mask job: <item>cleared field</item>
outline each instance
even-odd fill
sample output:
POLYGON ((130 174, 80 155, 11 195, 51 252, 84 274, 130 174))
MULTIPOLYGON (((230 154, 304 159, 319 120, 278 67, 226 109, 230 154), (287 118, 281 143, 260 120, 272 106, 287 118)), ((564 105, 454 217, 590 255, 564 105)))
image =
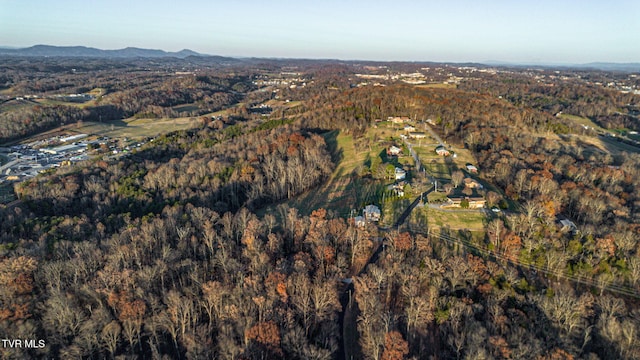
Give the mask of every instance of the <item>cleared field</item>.
POLYGON ((302 104, 302 101, 289 101, 289 102, 278 100, 273 99, 265 102, 266 105, 272 107, 280 107, 291 108, 296 107, 302 104))
POLYGON ((182 112, 190 112, 199 110, 199 107, 195 104, 182 104, 173 107, 173 110, 179 113, 182 112))
POLYGON ((456 89, 458 85, 446 83, 429 83, 431 84, 426 84, 416 85, 416 87, 421 88, 430 88, 449 89, 456 89))
POLYGON ((189 129, 198 126, 198 121, 191 118, 177 118, 173 119, 128 119, 120 121, 100 122, 84 122, 82 126, 78 127, 77 131, 85 133, 111 137, 117 137, 138 138, 154 136, 173 131, 189 129))
POLYGON ((564 113, 559 116, 561 118, 570 120, 578 124, 591 127, 591 128, 602 131, 606 131, 608 130, 602 128, 589 119, 585 117, 577 116, 578 115, 564 114, 564 113))
POLYGON ((18 110, 22 108, 30 108, 38 104, 27 100, 10 100, 0 104, 0 112, 7 112, 14 111, 18 110))
POLYGON ((423 165, 431 175, 439 179, 446 180, 450 180, 452 172, 459 169, 466 172, 466 163, 476 164, 475 160, 472 155, 467 149, 448 146, 448 149, 456 153, 456 158, 442 156, 435 153, 435 147, 438 145, 433 140, 425 139, 427 144, 423 145, 415 144, 413 147, 420 159, 423 165))
POLYGON ((426 220, 426 224, 430 227, 443 227, 445 226, 453 230, 460 230, 467 229, 471 231, 484 231, 484 227, 485 215, 480 210, 440 210, 425 206, 425 207, 416 209, 413 211, 418 211, 421 216, 426 220))
POLYGON ((565 135, 563 138, 575 146, 580 146, 588 149, 590 148, 599 151, 614 154, 619 154, 623 152, 640 153, 640 148, 627 144, 618 141, 613 138, 609 138, 601 136, 597 137, 573 135, 565 135))
POLYGON ((600 142, 603 143, 608 150, 613 153, 626 152, 636 153, 640 153, 640 147, 638 147, 618 141, 612 138, 599 137, 600 142))
POLYGON ((77 107, 83 109, 91 106, 95 106, 96 103, 95 100, 90 100, 83 102, 71 102, 62 100, 52 99, 46 98, 48 99, 36 99, 35 102, 39 104, 44 105, 50 106, 59 105, 77 107))
POLYGON ((306 214, 318 208, 332 209, 343 215, 348 215, 352 209, 357 208, 359 204, 377 196, 380 190, 380 186, 377 182, 360 179, 357 173, 368 157, 378 156, 383 146, 372 146, 370 151, 357 151, 352 136, 338 131, 333 131, 323 135, 329 147, 338 157, 336 168, 330 178, 319 188, 308 192, 289 202, 290 206, 296 207, 306 214))
MULTIPOLYGON (((334 156, 336 167, 329 179, 321 186, 286 202, 291 207, 297 208, 301 214, 309 214, 314 210, 321 208, 335 211, 339 216, 346 217, 356 210, 355 216, 362 209, 363 205, 379 201, 386 189, 386 183, 382 181, 360 177, 360 171, 366 167, 373 157, 379 156, 385 147, 382 141, 378 141, 377 134, 372 132, 366 135, 371 141, 368 147, 362 148, 356 148, 356 143, 351 135, 335 130, 323 135, 328 146, 334 156)), ((260 210, 260 213, 276 213, 274 205, 260 210)), ((401 158, 400 162, 406 161, 401 158)))

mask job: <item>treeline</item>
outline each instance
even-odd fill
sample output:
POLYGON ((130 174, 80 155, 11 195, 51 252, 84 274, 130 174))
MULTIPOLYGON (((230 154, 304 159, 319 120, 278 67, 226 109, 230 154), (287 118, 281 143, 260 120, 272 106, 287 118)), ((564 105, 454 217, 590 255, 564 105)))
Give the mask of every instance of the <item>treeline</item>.
POLYGON ((23 137, 41 132, 58 126, 75 123, 88 117, 89 112, 72 106, 46 106, 35 105, 22 107, 16 110, 0 112, 0 142, 23 137))
POLYGON ((239 358, 275 357, 333 359, 339 347, 338 302, 339 281, 354 262, 367 256, 370 244, 365 232, 349 229, 343 219, 330 219, 323 210, 308 218, 300 218, 295 210, 280 206, 278 214, 266 214, 261 221, 247 209, 294 196, 316 185, 331 172, 333 166, 321 136, 279 128, 226 139, 210 129, 177 133, 156 139, 149 148, 117 163, 96 162, 64 170, 20 184, 17 191, 27 206, 2 211, 0 229, 2 239, 0 332, 1 336, 45 339, 47 346, 40 350, 2 349, 4 358, 46 357, 83 357, 100 358, 118 356, 189 358, 198 357, 239 358))
MULTIPOLYGON (((491 76, 480 79, 461 82, 460 89, 481 93, 487 93, 497 97, 499 96, 519 107, 536 109, 554 115, 560 112, 589 118, 602 127, 610 129, 627 128, 640 130, 640 121, 629 105, 640 106, 640 96, 631 93, 605 88, 601 85, 587 84, 582 80, 573 79, 573 80, 550 79, 548 73, 544 83, 537 82, 534 78, 515 74, 491 76)), ((614 75, 602 78, 590 79, 598 74, 579 74, 592 81, 599 80, 606 83, 615 79, 614 75)))
POLYGON ((319 92, 305 101, 308 112, 302 114, 302 122, 305 126, 326 129, 342 129, 353 132, 356 136, 363 133, 376 119, 385 120, 391 116, 407 116, 417 120, 432 119, 436 125, 436 129, 446 136, 463 131, 466 124, 473 122, 509 124, 513 128, 529 128, 534 131, 577 132, 582 128, 575 124, 568 124, 559 119, 544 112, 529 108, 521 109, 487 95, 449 89, 427 89, 404 85, 395 85, 384 87, 368 87, 339 91, 331 91, 319 92))
POLYGON ((269 131, 259 131, 225 141, 224 134, 210 129, 170 134, 156 139, 151 146, 132 155, 130 159, 112 164, 101 161, 80 170, 61 170, 47 177, 41 177, 22 183, 17 189, 18 195, 27 202, 35 212, 45 215, 67 214, 74 216, 83 214, 93 219, 110 219, 124 213, 136 217, 159 212, 166 204, 185 203, 189 202, 199 206, 205 206, 222 213, 245 207, 253 209, 297 195, 315 186, 331 173, 333 166, 323 138, 317 135, 297 132, 279 128, 269 131))

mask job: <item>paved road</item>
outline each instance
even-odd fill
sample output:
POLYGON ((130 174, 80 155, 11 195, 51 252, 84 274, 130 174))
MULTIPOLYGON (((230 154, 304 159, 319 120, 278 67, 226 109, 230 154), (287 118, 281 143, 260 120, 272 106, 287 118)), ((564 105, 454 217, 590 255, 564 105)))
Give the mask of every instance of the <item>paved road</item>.
POLYGON ((431 127, 430 125, 425 123, 425 128, 436 141, 438 141, 441 146, 445 146, 445 145, 443 141, 435 132, 431 127))
POLYGON ((417 206, 421 199, 426 200, 428 194, 434 190, 434 187, 431 187, 431 188, 424 192, 413 201, 401 215, 396 221, 392 227, 397 228, 404 223, 414 208, 417 206))

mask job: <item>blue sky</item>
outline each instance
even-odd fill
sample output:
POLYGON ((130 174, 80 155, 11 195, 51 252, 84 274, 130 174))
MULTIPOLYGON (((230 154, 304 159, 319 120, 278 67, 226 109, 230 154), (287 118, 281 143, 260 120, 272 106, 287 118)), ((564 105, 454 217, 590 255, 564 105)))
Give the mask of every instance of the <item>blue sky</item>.
POLYGON ((294 1, 290 0, 213 0, 153 1, 0 0, 0 45, 24 47, 39 44, 64 45, 81 45, 110 49, 132 46, 172 51, 188 48, 202 53, 236 56, 432 61, 479 61, 496 60, 525 63, 583 63, 595 61, 640 62, 640 1, 636 0, 532 0, 375 1, 345 0, 294 1))

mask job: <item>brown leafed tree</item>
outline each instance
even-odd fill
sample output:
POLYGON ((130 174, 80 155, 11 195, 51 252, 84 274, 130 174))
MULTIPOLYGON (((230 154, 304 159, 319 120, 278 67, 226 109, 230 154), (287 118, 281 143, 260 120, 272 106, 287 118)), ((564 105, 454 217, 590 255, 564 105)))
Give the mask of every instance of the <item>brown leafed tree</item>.
POLYGON ((280 331, 277 325, 274 321, 270 320, 265 322, 260 322, 245 331, 245 337, 250 340, 255 341, 263 354, 274 356, 282 356, 280 331))
POLYGON ((397 331, 390 331, 385 336, 384 350, 382 354, 382 360, 402 360, 409 352, 408 343, 404 339, 401 334, 397 331))

